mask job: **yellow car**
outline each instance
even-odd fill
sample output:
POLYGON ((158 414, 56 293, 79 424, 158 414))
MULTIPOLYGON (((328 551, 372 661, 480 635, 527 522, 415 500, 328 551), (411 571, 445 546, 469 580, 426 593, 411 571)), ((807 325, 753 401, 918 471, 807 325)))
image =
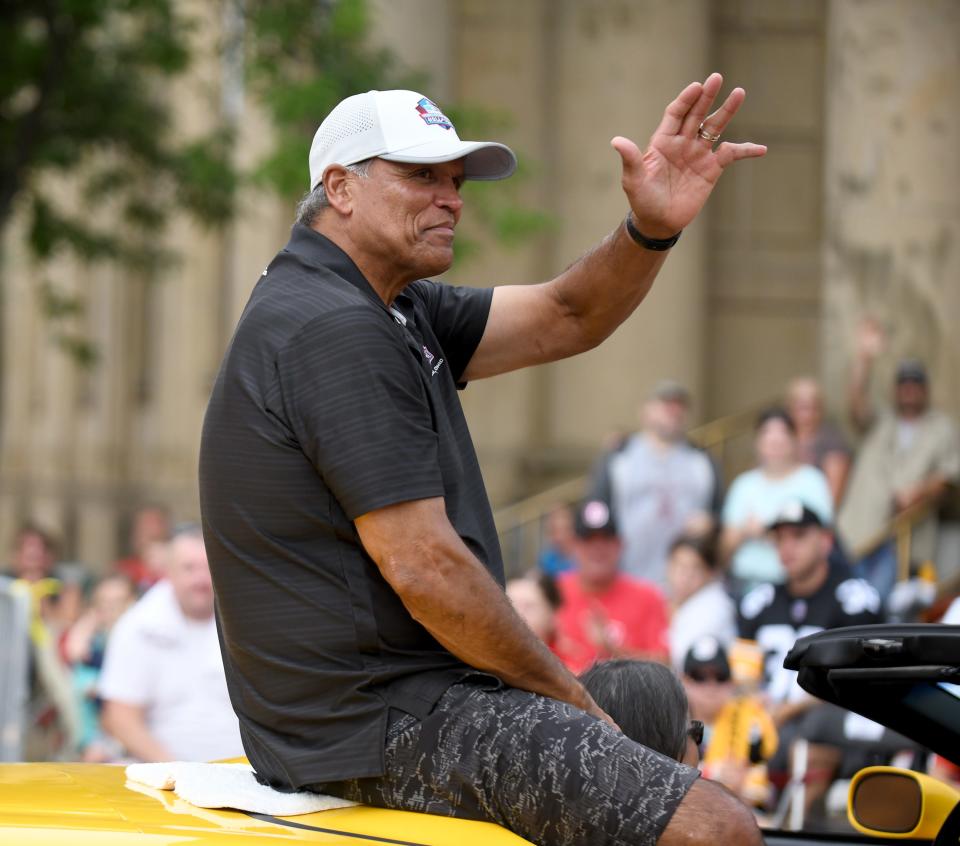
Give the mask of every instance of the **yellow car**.
MULTIPOLYGON (((288 817, 199 808, 168 792, 128 781, 122 766, 44 763, 0 765, 0 846, 111 846, 115 844, 241 844, 245 843, 394 844, 401 846, 518 846, 529 842, 494 824, 359 806, 288 817)), ((865 626, 824 632, 799 640, 784 664, 799 671, 800 684, 811 693, 885 724, 960 765, 960 626, 917 625, 913 626, 865 626)), ((856 774, 851 791, 848 818, 861 835, 765 831, 767 846, 832 846, 888 842, 888 838, 931 846, 960 845, 960 792, 920 774, 877 766, 856 774)))
POLYGON ((228 810, 209 810, 189 804, 170 791, 153 789, 127 780, 123 766, 87 764, 36 763, 0 765, 0 843, 4 846, 111 846, 115 844, 218 844, 273 843, 354 844, 400 844, 408 846, 523 846, 527 841, 494 824, 360 806, 282 818, 228 810))
MULTIPOLYGON (((875 721, 939 754, 956 765, 960 765, 960 626, 935 624, 891 624, 848 627, 821 632, 799 639, 784 661, 784 667, 798 671, 798 682, 807 692, 875 721)), ((960 790, 923 774, 889 766, 873 766, 857 772, 851 782, 847 805, 847 818, 854 830, 873 837, 945 846, 960 845, 960 790)), ((874 838, 854 842, 878 842, 874 838)))

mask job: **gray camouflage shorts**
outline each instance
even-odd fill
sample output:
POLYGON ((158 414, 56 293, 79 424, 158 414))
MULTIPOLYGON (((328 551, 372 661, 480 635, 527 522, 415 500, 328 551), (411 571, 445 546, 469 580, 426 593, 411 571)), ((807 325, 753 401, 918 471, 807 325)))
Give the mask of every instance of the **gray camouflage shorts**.
POLYGON ((374 806, 493 821, 542 846, 654 845, 679 803, 697 777, 699 772, 631 741, 614 728, 564 703, 510 687, 493 687, 472 679, 450 687, 424 721, 403 713, 389 727, 386 742, 386 772, 385 776, 314 785, 313 789, 374 806))

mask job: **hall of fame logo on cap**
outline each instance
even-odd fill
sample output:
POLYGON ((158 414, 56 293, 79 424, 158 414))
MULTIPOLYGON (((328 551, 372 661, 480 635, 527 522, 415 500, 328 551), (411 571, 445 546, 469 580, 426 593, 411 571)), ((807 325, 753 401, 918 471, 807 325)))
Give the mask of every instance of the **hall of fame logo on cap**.
POLYGON ((438 106, 429 99, 425 97, 419 100, 416 108, 424 122, 429 125, 436 125, 449 130, 453 127, 452 123, 442 112, 438 106))

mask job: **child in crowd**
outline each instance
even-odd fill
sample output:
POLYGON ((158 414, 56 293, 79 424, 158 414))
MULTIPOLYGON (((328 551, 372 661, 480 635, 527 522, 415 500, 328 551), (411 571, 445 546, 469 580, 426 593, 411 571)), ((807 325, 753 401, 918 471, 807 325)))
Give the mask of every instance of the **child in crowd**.
POLYGON ((672 606, 672 613, 668 632, 671 663, 678 671, 682 670, 684 659, 691 645, 703 636, 713 636, 727 648, 737 636, 735 605, 723 586, 713 537, 683 535, 670 545, 667 567, 668 596, 672 606))
POLYGON ((561 597, 554 581, 548 574, 533 571, 525 576, 509 580, 506 585, 506 593, 518 614, 538 637, 553 650, 556 644, 557 633, 556 628, 556 613, 561 604, 561 597))
POLYGON ((767 774, 765 762, 775 753, 778 743, 777 731, 757 692, 761 662, 749 660, 750 656, 737 654, 737 650, 749 650, 748 644, 735 643, 732 647, 738 672, 735 677, 726 651, 716 638, 703 637, 692 645, 685 658, 683 670, 683 680, 691 705, 691 713, 705 724, 706 741, 702 767, 704 775, 723 784, 749 805, 759 808, 768 807, 772 799, 772 790, 767 774))
POLYGON ((573 516, 570 504, 558 503, 548 513, 545 520, 545 543, 538 559, 537 565, 539 570, 549 576, 554 577, 561 573, 573 568, 572 547, 574 540, 574 531, 573 516))
POLYGON ((63 656, 71 671, 73 687, 80 713, 80 732, 78 747, 86 762, 110 762, 120 750, 110 739, 100 733, 100 714, 101 704, 96 692, 108 636, 114 625, 136 599, 133 583, 126 575, 114 574, 102 578, 93 589, 89 608, 66 633, 62 646, 63 656))

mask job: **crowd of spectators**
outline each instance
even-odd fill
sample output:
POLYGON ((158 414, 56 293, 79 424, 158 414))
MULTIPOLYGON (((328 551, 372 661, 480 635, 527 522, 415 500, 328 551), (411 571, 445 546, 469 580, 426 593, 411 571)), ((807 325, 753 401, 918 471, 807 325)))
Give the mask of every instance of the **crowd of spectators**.
MULTIPOLYGON (((19 688, 21 694, 5 704, 12 713, 0 714, 6 727, 15 726, 20 734, 19 756, 23 760, 75 759, 90 762, 109 762, 219 759, 243 755, 237 719, 229 702, 214 614, 214 594, 203 540, 199 525, 171 526, 165 509, 152 506, 139 510, 132 521, 130 556, 118 561, 102 576, 93 579, 81 566, 57 564, 57 547, 51 535, 29 524, 16 533, 8 571, 0 579, 9 610, 18 602, 26 609, 24 638, 26 678, 2 680, 8 688, 19 688)), ((3 645, 13 656, 20 643, 3 645)), ((18 663, 7 660, 3 667, 11 671, 18 663)))
MULTIPOLYGON (((833 778, 877 757, 916 751, 908 741, 805 695, 781 660, 798 637, 826 628, 894 618, 897 555, 883 531, 895 515, 934 506, 918 525, 914 549, 918 558, 932 558, 937 504, 960 479, 960 440, 954 420, 932 408, 928 375, 920 361, 904 360, 896 367, 891 410, 876 410, 869 401, 869 380, 883 337, 873 322, 861 327, 848 400, 853 427, 863 438, 858 451, 826 415, 820 386, 808 377, 787 385, 784 405, 760 413, 754 431, 755 466, 723 484, 717 462, 687 439, 692 398, 682 385, 666 379, 642 402, 639 431, 609 443, 597 460, 581 502, 553 507, 544 521, 544 544, 531 573, 507 583, 507 594, 522 617, 631 736, 678 760, 698 762, 705 775, 723 782, 761 812, 774 812, 792 766, 791 753, 796 737, 808 742, 807 802, 815 807, 833 778)), ((0 586, 28 607, 28 653, 21 755, 24 760, 73 759, 102 762, 142 760, 207 760, 242 755, 236 719, 229 704, 214 616, 214 599, 202 536, 197 526, 172 527, 166 510, 150 505, 132 516, 128 553, 94 580, 80 565, 61 562, 54 538, 37 526, 24 525, 16 536, 0 586)), ((960 624, 960 602, 928 591, 909 613, 960 624)), ((942 778, 960 778, 945 761, 929 764, 942 778)))
MULTIPOLYGON (((932 407, 928 372, 920 361, 905 359, 895 367, 889 411, 869 402, 872 365, 885 344, 881 330, 869 319, 860 328, 848 397, 849 431, 860 438, 859 449, 825 413, 822 391, 814 378, 796 378, 785 389, 783 405, 762 411, 754 428, 755 466, 722 485, 716 462, 686 439, 691 396, 675 381, 661 381, 641 406, 639 431, 616 439, 598 459, 582 501, 552 511, 539 568, 507 585, 519 613, 571 669, 589 679, 597 667, 617 667, 596 676, 622 693, 628 683, 649 701, 635 703, 635 713, 649 713, 650 700, 707 726, 699 766, 763 813, 780 813, 795 764, 795 742, 802 738, 806 763, 804 801, 808 812, 824 814, 828 786, 867 763, 889 763, 899 755, 955 780, 960 774, 887 729, 809 697, 782 661, 798 638, 824 629, 891 620, 960 622, 960 600, 934 602, 938 574, 940 597, 959 593, 960 561, 941 560, 939 575, 933 564, 938 507, 960 480, 960 435, 955 421, 932 407), (681 704, 643 693, 651 661, 669 666, 686 693, 681 704), (891 520, 909 511, 915 517, 911 572, 899 573, 891 520)), ((612 705, 623 713, 622 697, 612 705)))

